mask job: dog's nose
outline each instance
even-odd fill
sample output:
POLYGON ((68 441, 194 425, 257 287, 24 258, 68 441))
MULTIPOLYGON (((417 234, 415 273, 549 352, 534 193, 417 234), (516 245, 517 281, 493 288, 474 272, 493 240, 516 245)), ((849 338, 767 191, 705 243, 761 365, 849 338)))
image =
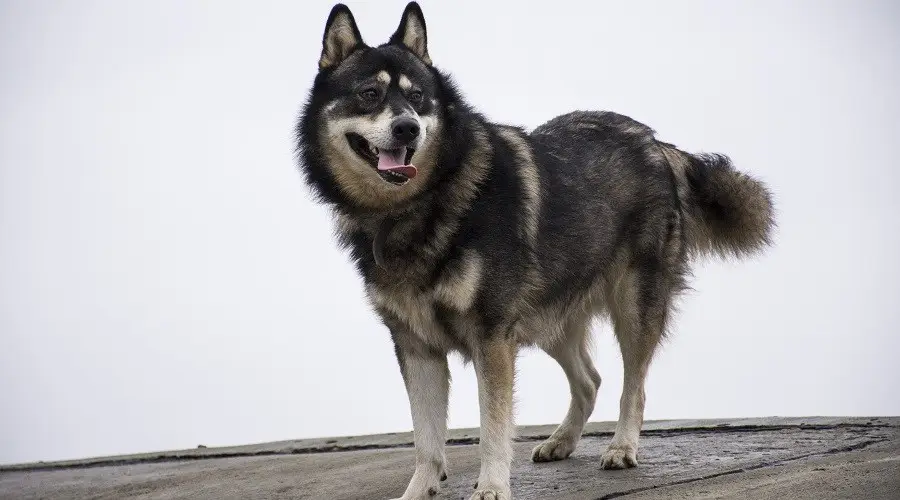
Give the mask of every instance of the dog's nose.
POLYGON ((395 138, 400 141, 408 144, 418 137, 420 130, 418 122, 412 118, 404 117, 395 119, 392 123, 392 133, 395 138))

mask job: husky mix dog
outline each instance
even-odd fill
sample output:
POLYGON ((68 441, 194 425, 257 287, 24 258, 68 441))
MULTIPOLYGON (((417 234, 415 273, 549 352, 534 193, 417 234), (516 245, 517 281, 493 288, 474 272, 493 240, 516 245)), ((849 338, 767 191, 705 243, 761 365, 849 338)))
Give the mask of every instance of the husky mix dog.
POLYGON ((416 466, 402 500, 434 497, 446 472, 445 451, 449 376, 447 354, 456 352, 472 362, 477 375, 480 410, 480 473, 472 499, 509 499, 512 452, 514 367, 518 348, 539 346, 560 364, 570 383, 571 402, 561 426, 532 452, 536 462, 565 459, 575 450, 602 381, 589 356, 590 320, 601 315, 611 319, 624 363, 624 383, 615 435, 598 463, 604 470, 635 467, 645 402, 644 381, 656 346, 665 335, 675 299, 685 288, 690 259, 696 255, 745 256, 766 248, 774 224, 772 199, 765 185, 734 169, 726 155, 688 153, 655 138, 652 128, 613 112, 580 111, 558 116, 530 131, 490 122, 467 103, 448 75, 434 66, 428 50, 425 20, 415 1, 406 7, 397 30, 384 45, 366 46, 348 6, 337 4, 327 18, 318 73, 297 125, 300 168, 319 200, 333 209, 338 239, 356 264, 371 303, 390 332, 411 405, 416 466))

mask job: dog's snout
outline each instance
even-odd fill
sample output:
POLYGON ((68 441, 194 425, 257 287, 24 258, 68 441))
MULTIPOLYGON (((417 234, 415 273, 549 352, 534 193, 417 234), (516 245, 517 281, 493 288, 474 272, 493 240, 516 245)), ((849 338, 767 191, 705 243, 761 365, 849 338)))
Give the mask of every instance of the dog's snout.
POLYGON ((405 143, 409 143, 416 139, 420 132, 420 128, 418 122, 412 118, 404 117, 395 119, 392 123, 392 133, 395 139, 405 143))

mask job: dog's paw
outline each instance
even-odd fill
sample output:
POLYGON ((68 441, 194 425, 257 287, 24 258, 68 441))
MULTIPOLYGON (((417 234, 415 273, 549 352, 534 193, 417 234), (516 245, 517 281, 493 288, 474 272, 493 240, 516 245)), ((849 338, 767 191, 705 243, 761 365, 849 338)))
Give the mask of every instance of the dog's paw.
POLYGON ((440 482, 445 481, 447 477, 447 469, 442 465, 426 465, 417 467, 402 497, 390 500, 431 500, 436 497, 440 489, 440 482))
POLYGON ((389 500, 431 500, 435 498, 438 492, 438 488, 432 487, 419 495, 405 496, 399 498, 391 499, 389 500))
POLYGON ((438 487, 431 487, 426 490, 418 494, 409 495, 409 496, 405 494, 403 497, 392 499, 390 500, 431 500, 437 497, 438 491, 438 487))
POLYGON ((560 439, 551 437, 534 448, 532 454, 532 460, 535 462, 548 462, 562 460, 568 457, 575 449, 578 441, 571 439, 560 439))
POLYGON ((625 469, 635 467, 638 465, 637 458, 636 447, 629 445, 611 445, 603 454, 601 458, 601 468, 609 470, 618 469, 625 469))
POLYGON ((469 500, 511 500, 512 497, 509 488, 487 488, 485 489, 480 489, 471 496, 469 500))

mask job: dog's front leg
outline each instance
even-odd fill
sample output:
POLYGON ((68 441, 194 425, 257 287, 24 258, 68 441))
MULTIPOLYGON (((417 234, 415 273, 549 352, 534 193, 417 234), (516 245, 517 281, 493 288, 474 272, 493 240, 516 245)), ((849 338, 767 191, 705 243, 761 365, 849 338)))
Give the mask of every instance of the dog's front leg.
POLYGON ((416 461, 415 471, 401 500, 431 499, 437 494, 442 480, 446 478, 446 467, 444 450, 446 441, 449 380, 450 375, 446 355, 417 349, 406 349, 398 343, 396 347, 397 355, 408 394, 413 424, 416 461))
POLYGON ((480 411, 480 447, 481 469, 475 492, 470 500, 511 500, 510 477, 510 468, 512 459, 513 413, 514 366, 516 354, 516 344, 514 339, 506 338, 501 334, 495 334, 493 338, 486 341, 476 348, 473 358, 478 383, 480 411))

